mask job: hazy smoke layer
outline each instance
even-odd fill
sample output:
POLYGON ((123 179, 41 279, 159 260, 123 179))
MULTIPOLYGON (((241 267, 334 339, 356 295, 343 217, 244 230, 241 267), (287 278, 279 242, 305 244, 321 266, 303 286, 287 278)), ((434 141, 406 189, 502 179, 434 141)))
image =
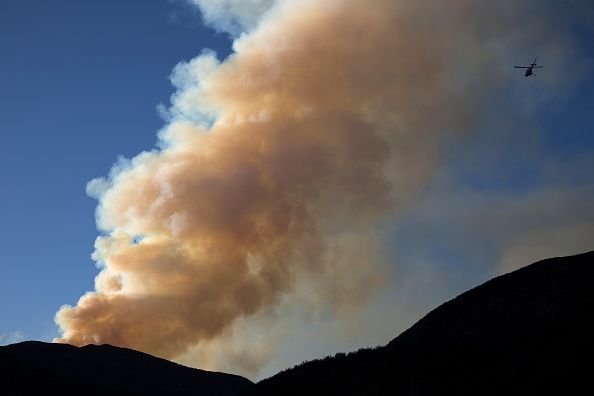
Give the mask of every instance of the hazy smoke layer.
MULTIPOLYGON (((210 360, 220 360, 216 347, 238 321, 265 317, 273 321, 275 307, 298 290, 307 292, 307 299, 338 313, 363 305, 380 285, 384 272, 377 222, 406 205, 428 182, 439 160, 439 146, 448 135, 468 130, 484 102, 483 92, 496 93, 502 76, 493 66, 503 41, 514 37, 513 23, 528 24, 521 11, 509 6, 518 2, 439 1, 349 0, 284 0, 253 32, 235 41, 235 54, 221 64, 209 52, 176 68, 172 79, 178 89, 171 110, 171 123, 160 133, 161 149, 141 154, 130 161, 117 164, 108 179, 93 180, 88 191, 99 199, 98 224, 104 235, 97 239, 94 258, 101 267, 94 291, 83 296, 75 307, 63 307, 55 317, 64 335, 58 341, 76 344, 105 343, 130 347, 168 358, 177 358, 192 350, 202 351, 197 366, 212 367, 210 360)), ((271 2, 254 0, 256 14, 244 13, 243 2, 198 1, 210 19, 228 18, 246 26, 271 2)), ((257 357, 246 356, 245 371, 257 371, 257 357)))

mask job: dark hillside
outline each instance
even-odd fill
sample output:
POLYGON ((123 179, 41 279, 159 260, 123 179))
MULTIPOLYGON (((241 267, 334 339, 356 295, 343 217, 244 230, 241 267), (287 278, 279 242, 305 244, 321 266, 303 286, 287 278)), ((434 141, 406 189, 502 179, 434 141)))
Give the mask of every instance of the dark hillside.
POLYGON ((451 394, 480 395, 537 394, 571 394, 583 387, 586 395, 592 393, 593 383, 590 379, 594 366, 594 252, 570 257, 548 259, 494 279, 461 295, 437 308, 386 346, 311 362, 283 372, 261 382, 245 393, 251 395, 294 395, 317 394, 357 395, 435 395, 451 394))
POLYGON ((232 395, 252 385, 250 381, 242 377, 226 374, 193 369, 183 366, 133 350, 105 345, 91 345, 80 348, 63 344, 52 344, 29 341, 0 348, 0 370, 2 381, 2 395, 165 395, 232 395))
POLYGON ((2 395, 134 395, 313 395, 320 394, 343 395, 465 395, 592 394, 592 374, 594 353, 594 252, 576 256, 545 260, 492 280, 461 295, 437 308, 386 346, 309 362, 282 372, 255 385, 243 377, 192 369, 136 351, 104 345, 78 348, 70 345, 29 342, 0 347, 0 366, 2 395))

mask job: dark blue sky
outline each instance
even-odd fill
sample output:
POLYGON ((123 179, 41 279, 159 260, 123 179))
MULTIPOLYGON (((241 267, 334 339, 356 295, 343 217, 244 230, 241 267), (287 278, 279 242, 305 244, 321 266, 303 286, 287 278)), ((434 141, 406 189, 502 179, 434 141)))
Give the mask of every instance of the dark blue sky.
POLYGON ((3 0, 0 5, 0 135, 2 142, 0 187, 0 334, 21 330, 27 338, 45 338, 55 335, 53 316, 62 303, 74 304, 81 294, 91 289, 96 270, 90 256, 97 233, 94 220, 96 201, 86 196, 85 185, 91 178, 106 175, 118 155, 129 157, 154 146, 157 132, 163 123, 155 108, 160 103, 167 104, 173 89, 167 77, 178 62, 191 59, 204 48, 214 48, 222 57, 229 53, 231 43, 226 36, 202 27, 196 10, 167 0, 135 1, 108 0, 98 1, 60 0, 53 1, 3 0))

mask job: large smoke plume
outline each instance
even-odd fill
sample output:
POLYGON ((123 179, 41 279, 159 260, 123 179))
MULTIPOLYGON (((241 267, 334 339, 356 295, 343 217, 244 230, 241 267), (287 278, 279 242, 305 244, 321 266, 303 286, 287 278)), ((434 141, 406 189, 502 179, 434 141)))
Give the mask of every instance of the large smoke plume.
MULTIPOLYGON (((97 239, 94 259, 102 269, 95 282, 95 290, 82 296, 75 307, 64 306, 55 316, 63 335, 58 341, 76 344, 105 343, 130 347, 168 358, 179 358, 193 350, 200 359, 194 365, 219 369, 222 350, 208 346, 225 344, 233 327, 250 319, 278 321, 277 306, 303 292, 307 300, 336 314, 358 309, 372 297, 388 270, 382 251, 380 221, 406 207, 426 186, 439 162, 440 147, 448 136, 470 130, 485 103, 484 92, 494 95, 503 87, 503 74, 497 66, 505 43, 513 43, 524 23, 532 2, 427 1, 417 0, 302 0, 272 1, 216 2, 194 0, 221 30, 249 29, 234 42, 234 54, 221 63, 209 52, 177 67, 172 79, 177 89, 169 113, 170 121, 160 134, 160 148, 116 164, 109 177, 89 183, 89 192, 98 198, 97 221, 103 235, 97 239), (234 15, 223 13, 241 7, 234 15)), ((246 364, 234 370, 256 372, 260 364, 246 364)))

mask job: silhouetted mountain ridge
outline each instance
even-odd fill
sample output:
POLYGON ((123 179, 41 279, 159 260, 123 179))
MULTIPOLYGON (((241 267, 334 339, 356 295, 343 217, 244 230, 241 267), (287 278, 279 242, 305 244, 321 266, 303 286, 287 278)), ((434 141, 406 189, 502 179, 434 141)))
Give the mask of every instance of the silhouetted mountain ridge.
POLYGON ((590 378, 594 341, 594 251, 577 256, 548 259, 491 280, 441 305, 385 346, 367 349, 308 362, 284 371, 255 385, 243 377, 192 369, 128 349, 103 345, 78 348, 70 345, 29 342, 0 347, 0 372, 2 376, 2 394, 15 395, 57 394, 64 395, 161 395, 312 395, 323 394, 346 395, 484 395, 567 394, 590 393, 590 378))
POLYGON ((194 369, 187 367, 134 350, 106 345, 89 345, 80 348, 65 344, 55 344, 29 341, 0 348, 0 365, 4 386, 2 394, 9 395, 33 395, 46 394, 79 395, 232 395, 252 385, 251 381, 239 376, 194 369))
POLYGON ((441 305, 384 347, 368 349, 309 362, 282 372, 246 390, 245 395, 291 395, 314 394, 366 395, 453 395, 566 394, 574 392, 583 387, 592 388, 589 378, 594 346, 594 252, 571 257, 548 259, 491 280, 441 305))

